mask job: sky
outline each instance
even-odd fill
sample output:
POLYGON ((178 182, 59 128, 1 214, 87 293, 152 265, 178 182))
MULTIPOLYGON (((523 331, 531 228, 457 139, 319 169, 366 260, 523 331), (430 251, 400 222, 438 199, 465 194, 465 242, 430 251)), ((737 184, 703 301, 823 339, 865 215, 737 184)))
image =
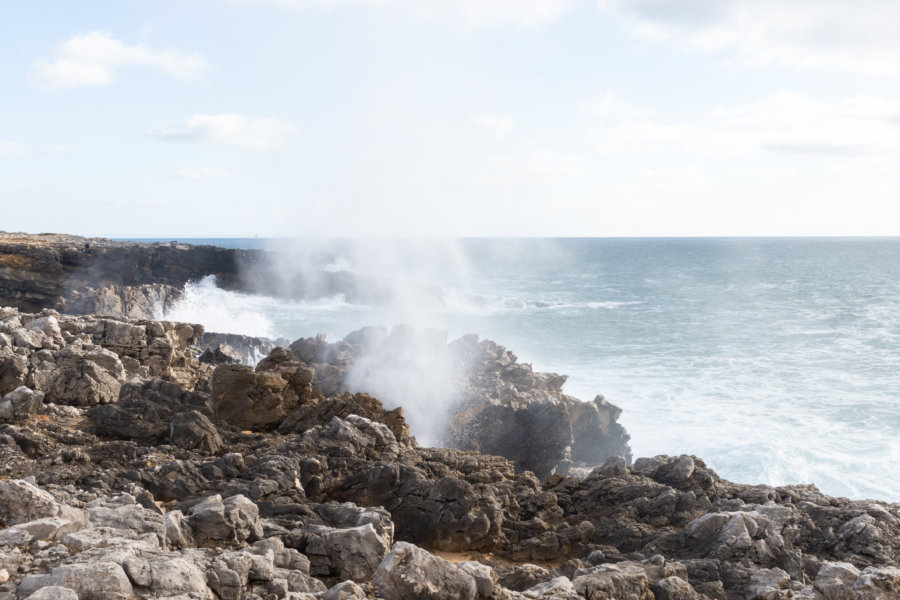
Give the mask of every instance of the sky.
POLYGON ((128 237, 732 236, 900 235, 900 4, 893 0, 396 0, 96 0, 89 2, 0 0, 0 230, 128 237))

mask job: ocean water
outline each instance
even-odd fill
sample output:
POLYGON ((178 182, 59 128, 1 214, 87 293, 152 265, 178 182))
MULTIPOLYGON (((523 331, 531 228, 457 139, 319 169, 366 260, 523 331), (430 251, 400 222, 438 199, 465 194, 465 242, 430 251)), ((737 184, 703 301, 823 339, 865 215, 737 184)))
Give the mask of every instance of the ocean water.
POLYGON ((497 341, 537 368, 570 375, 564 390, 587 401, 600 393, 624 410, 621 420, 630 433, 635 456, 690 453, 701 457, 722 476, 738 482, 772 484, 812 483, 831 495, 900 501, 900 239, 666 239, 468 240, 304 243, 273 240, 180 240, 188 242, 252 248, 278 246, 291 252, 280 268, 287 272, 321 268, 365 274, 389 281, 397 296, 382 304, 351 303, 341 296, 294 302, 221 291, 211 279, 189 285, 185 299, 168 317, 203 323, 208 329, 293 338, 324 333, 333 341, 364 325, 407 323, 446 330, 453 337, 471 332, 497 341))

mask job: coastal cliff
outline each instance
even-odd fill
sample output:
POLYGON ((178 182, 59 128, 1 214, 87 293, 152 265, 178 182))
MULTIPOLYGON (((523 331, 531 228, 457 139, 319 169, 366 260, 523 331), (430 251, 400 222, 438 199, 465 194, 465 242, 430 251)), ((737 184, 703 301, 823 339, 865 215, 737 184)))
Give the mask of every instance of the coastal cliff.
MULTIPOLYGON (((29 312, 51 307, 69 313, 152 318, 154 309, 167 307, 179 298, 185 284, 209 276, 215 277, 216 285, 224 289, 288 299, 307 300, 341 295, 348 303, 379 305, 389 301, 393 296, 391 282, 344 271, 318 270, 312 273, 285 274, 280 266, 296 259, 287 251, 271 252, 169 242, 132 242, 58 234, 28 234, 0 232, 0 298, 6 304, 29 312)), ((417 292, 423 300, 436 295, 436 291, 423 285, 417 292)))
MULTIPOLYGON (((0 314, 0 600, 176 598, 184 599, 355 598, 666 600, 894 599, 900 597, 900 505, 826 497, 813 486, 756 486, 725 482, 697 456, 660 456, 630 461, 627 434, 616 421, 621 411, 600 397, 586 404, 563 394, 564 376, 535 372, 501 345, 471 336, 439 347, 453 364, 461 394, 448 423, 447 448, 421 448, 411 433, 402 407, 389 409, 373 396, 347 388, 352 365, 376 347, 383 356, 404 331, 364 330, 332 344, 321 338, 303 338, 272 347, 257 365, 244 365, 228 345, 250 341, 209 335, 200 325, 105 315, 75 315, 26 307, 28 301, 57 306, 72 284, 98 285, 87 276, 96 257, 64 271, 70 259, 53 244, 30 250, 22 239, 0 249, 3 281, 0 314)), ((97 267, 103 281, 131 293, 140 285, 173 285, 190 269, 149 264, 167 256, 152 245, 123 246, 152 258, 126 279, 113 267, 97 267)))
POLYGON ((241 264, 252 265, 258 260, 259 253, 251 250, 233 250, 207 246, 193 246, 175 243, 159 243, 149 244, 55 234, 30 235, 0 232, 0 295, 5 305, 31 311, 55 307, 62 301, 86 308, 85 298, 104 288, 118 290, 129 287, 152 286, 176 293, 186 282, 199 279, 207 275, 214 275, 219 285, 226 289, 246 289, 250 283, 241 274, 241 264))

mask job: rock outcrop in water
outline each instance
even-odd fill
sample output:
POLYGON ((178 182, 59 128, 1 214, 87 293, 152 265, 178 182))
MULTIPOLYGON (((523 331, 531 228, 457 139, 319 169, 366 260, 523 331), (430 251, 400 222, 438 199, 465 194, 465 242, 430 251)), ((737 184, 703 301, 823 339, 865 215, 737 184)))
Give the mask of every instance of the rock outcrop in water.
POLYGON ((783 600, 884 600, 900 598, 900 505, 826 497, 813 486, 750 486, 723 481, 696 456, 625 459, 627 436, 616 423, 619 411, 600 398, 585 404, 563 394, 561 376, 537 373, 499 345, 472 337, 433 345, 452 366, 451 378, 462 391, 449 419, 448 438, 466 449, 420 447, 411 435, 401 407, 387 409, 376 397, 348 390, 348 375, 365 351, 388 340, 391 334, 368 328, 332 345, 315 337, 272 348, 256 368, 238 364, 235 355, 220 345, 200 350, 201 326, 150 320, 60 314, 51 310, 31 313, 0 307, 0 600, 81 599, 386 599, 783 600), (607 458, 581 479, 569 465, 607 458))

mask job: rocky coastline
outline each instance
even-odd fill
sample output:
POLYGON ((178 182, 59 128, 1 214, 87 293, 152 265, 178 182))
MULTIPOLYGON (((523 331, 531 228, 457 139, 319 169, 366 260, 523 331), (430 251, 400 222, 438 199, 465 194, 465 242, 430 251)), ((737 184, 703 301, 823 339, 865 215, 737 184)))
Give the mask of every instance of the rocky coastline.
MULTIPOLYGON (((632 458, 618 408, 599 397, 585 403, 562 392, 565 376, 536 372, 501 345, 472 336, 436 344, 451 370, 457 395, 437 449, 418 445, 401 406, 391 407, 350 384, 353 366, 370 354, 389 355, 409 330, 368 328, 332 343, 322 338, 269 341, 204 331, 202 326, 150 318, 190 280, 213 274, 228 289, 266 291, 277 286, 265 273, 264 254, 175 244, 139 244, 50 235, 0 234, 0 600, 80 599, 259 600, 441 599, 734 600, 875 600, 900 598, 900 505, 827 497, 811 485, 775 487, 729 483, 694 456, 632 458)), ((280 292, 295 297, 311 293, 299 283, 280 292)), ((369 293, 359 278, 348 287, 360 297, 369 293)), ((340 275, 329 286, 350 282, 340 275)))

